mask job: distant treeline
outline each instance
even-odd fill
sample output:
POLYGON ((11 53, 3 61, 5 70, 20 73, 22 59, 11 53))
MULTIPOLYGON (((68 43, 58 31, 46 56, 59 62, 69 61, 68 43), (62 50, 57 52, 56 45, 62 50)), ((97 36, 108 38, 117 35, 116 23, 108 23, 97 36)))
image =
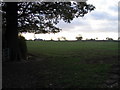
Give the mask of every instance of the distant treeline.
POLYGON ((40 39, 37 39, 33 40, 25 40, 28 41, 49 41, 62 42, 84 42, 88 41, 101 42, 120 42, 120 40, 46 40, 40 39))

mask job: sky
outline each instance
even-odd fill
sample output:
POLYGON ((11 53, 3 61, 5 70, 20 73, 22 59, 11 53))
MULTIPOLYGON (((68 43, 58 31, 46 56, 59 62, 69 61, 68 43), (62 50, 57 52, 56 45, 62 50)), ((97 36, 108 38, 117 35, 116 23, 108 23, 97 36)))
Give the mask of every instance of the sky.
MULTIPOLYGON (((62 29, 62 31, 58 33, 54 34, 36 34, 35 37, 40 39, 49 40, 52 38, 53 40, 57 40, 58 37, 62 37, 62 36, 66 37, 67 40, 74 40, 77 38, 74 38, 80 34, 83 38, 83 40, 94 38, 93 39, 99 38, 97 39, 102 40, 106 40, 106 37, 109 37, 115 39, 113 40, 117 40, 118 38, 118 4, 119 0, 88 0, 87 2, 88 4, 92 4, 97 8, 91 12, 87 13, 84 17, 75 18, 71 23, 66 23, 62 21, 59 22, 59 24, 57 24, 58 27, 62 29)), ((25 36, 26 39, 34 39, 34 34, 32 33, 27 33, 22 35, 25 36)))

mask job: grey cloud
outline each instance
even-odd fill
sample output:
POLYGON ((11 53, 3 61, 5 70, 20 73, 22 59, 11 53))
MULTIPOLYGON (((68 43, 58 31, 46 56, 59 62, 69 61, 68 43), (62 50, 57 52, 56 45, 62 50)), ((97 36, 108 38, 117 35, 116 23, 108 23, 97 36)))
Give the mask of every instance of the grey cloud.
POLYGON ((97 32, 95 31, 102 32, 118 32, 118 21, 117 23, 118 19, 117 16, 108 15, 110 14, 106 12, 98 12, 96 11, 87 16, 87 18, 83 17, 84 18, 75 19, 70 23, 66 23, 62 21, 60 21, 60 22, 57 26, 65 31, 72 32, 79 32, 77 31, 84 32, 97 32), (90 23, 87 21, 88 19, 99 20, 105 20, 109 21, 102 24, 101 23, 101 27, 97 28, 97 29, 93 27, 94 28, 92 28, 90 23), (78 26, 82 28, 75 29, 76 26, 78 26))
POLYGON ((113 16, 106 12, 95 12, 91 14, 91 16, 93 19, 100 20, 105 20, 114 21, 118 20, 117 16, 113 16))
POLYGON ((72 23, 65 23, 64 21, 60 21, 60 22, 57 26, 62 29, 68 30, 72 30, 73 29, 77 26, 82 26, 80 27, 85 26, 89 24, 87 22, 82 19, 84 18, 76 18, 72 21, 70 22, 72 23))

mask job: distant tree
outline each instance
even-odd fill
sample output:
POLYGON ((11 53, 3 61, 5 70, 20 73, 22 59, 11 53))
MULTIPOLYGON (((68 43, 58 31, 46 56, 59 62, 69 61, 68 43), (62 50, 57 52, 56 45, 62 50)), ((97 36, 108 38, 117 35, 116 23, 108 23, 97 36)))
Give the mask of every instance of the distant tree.
POLYGON ((98 37, 96 37, 96 40, 98 40, 98 37))
POLYGON ((92 38, 90 39, 86 38, 86 40, 96 40, 92 38))
POLYGON ((57 41, 60 41, 60 37, 56 38, 59 40, 57 41))
POLYGON ((118 37, 118 40, 120 40, 120 37, 118 37))
POLYGON ((78 34, 80 35, 76 36, 77 41, 78 40, 82 40, 83 38, 81 34, 78 34))
POLYGON ((106 40, 113 40, 113 38, 111 38, 107 37, 106 40))
POLYGON ((60 38, 66 41, 67 40, 66 37, 61 36, 63 37, 60 38))
POLYGON ((92 38, 91 38, 90 40, 96 40, 92 38))
POLYGON ((51 40, 52 41, 53 41, 52 37, 51 40))
POLYGON ((110 37, 106 37, 106 40, 110 39, 108 38, 110 37))

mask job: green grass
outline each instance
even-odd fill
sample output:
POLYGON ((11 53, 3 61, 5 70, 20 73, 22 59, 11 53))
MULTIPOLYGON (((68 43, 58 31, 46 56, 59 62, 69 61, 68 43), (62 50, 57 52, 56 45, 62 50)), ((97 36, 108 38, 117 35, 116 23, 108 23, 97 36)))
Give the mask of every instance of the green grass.
POLYGON ((118 42, 51 42, 27 41, 28 51, 30 53, 34 55, 36 55, 42 58, 44 58, 44 60, 39 63, 38 64, 41 69, 39 70, 39 74, 36 76, 42 76, 41 80, 36 83, 37 87, 67 87, 65 88, 72 87, 83 87, 81 88, 90 87, 101 87, 100 85, 103 83, 107 76, 107 72, 108 72, 110 68, 113 63, 117 63, 118 51, 118 42))
POLYGON ((106 55, 116 55, 116 51, 118 50, 118 44, 114 42, 33 42, 29 41, 31 42, 27 42, 28 48, 28 52, 37 54, 38 55, 53 56, 51 57, 61 56, 59 57, 63 56, 61 57, 68 56, 72 56, 70 55, 74 56, 79 55, 79 56, 83 55, 88 57, 91 56, 93 57, 93 55, 97 55, 96 54, 101 56, 105 54, 106 55))

